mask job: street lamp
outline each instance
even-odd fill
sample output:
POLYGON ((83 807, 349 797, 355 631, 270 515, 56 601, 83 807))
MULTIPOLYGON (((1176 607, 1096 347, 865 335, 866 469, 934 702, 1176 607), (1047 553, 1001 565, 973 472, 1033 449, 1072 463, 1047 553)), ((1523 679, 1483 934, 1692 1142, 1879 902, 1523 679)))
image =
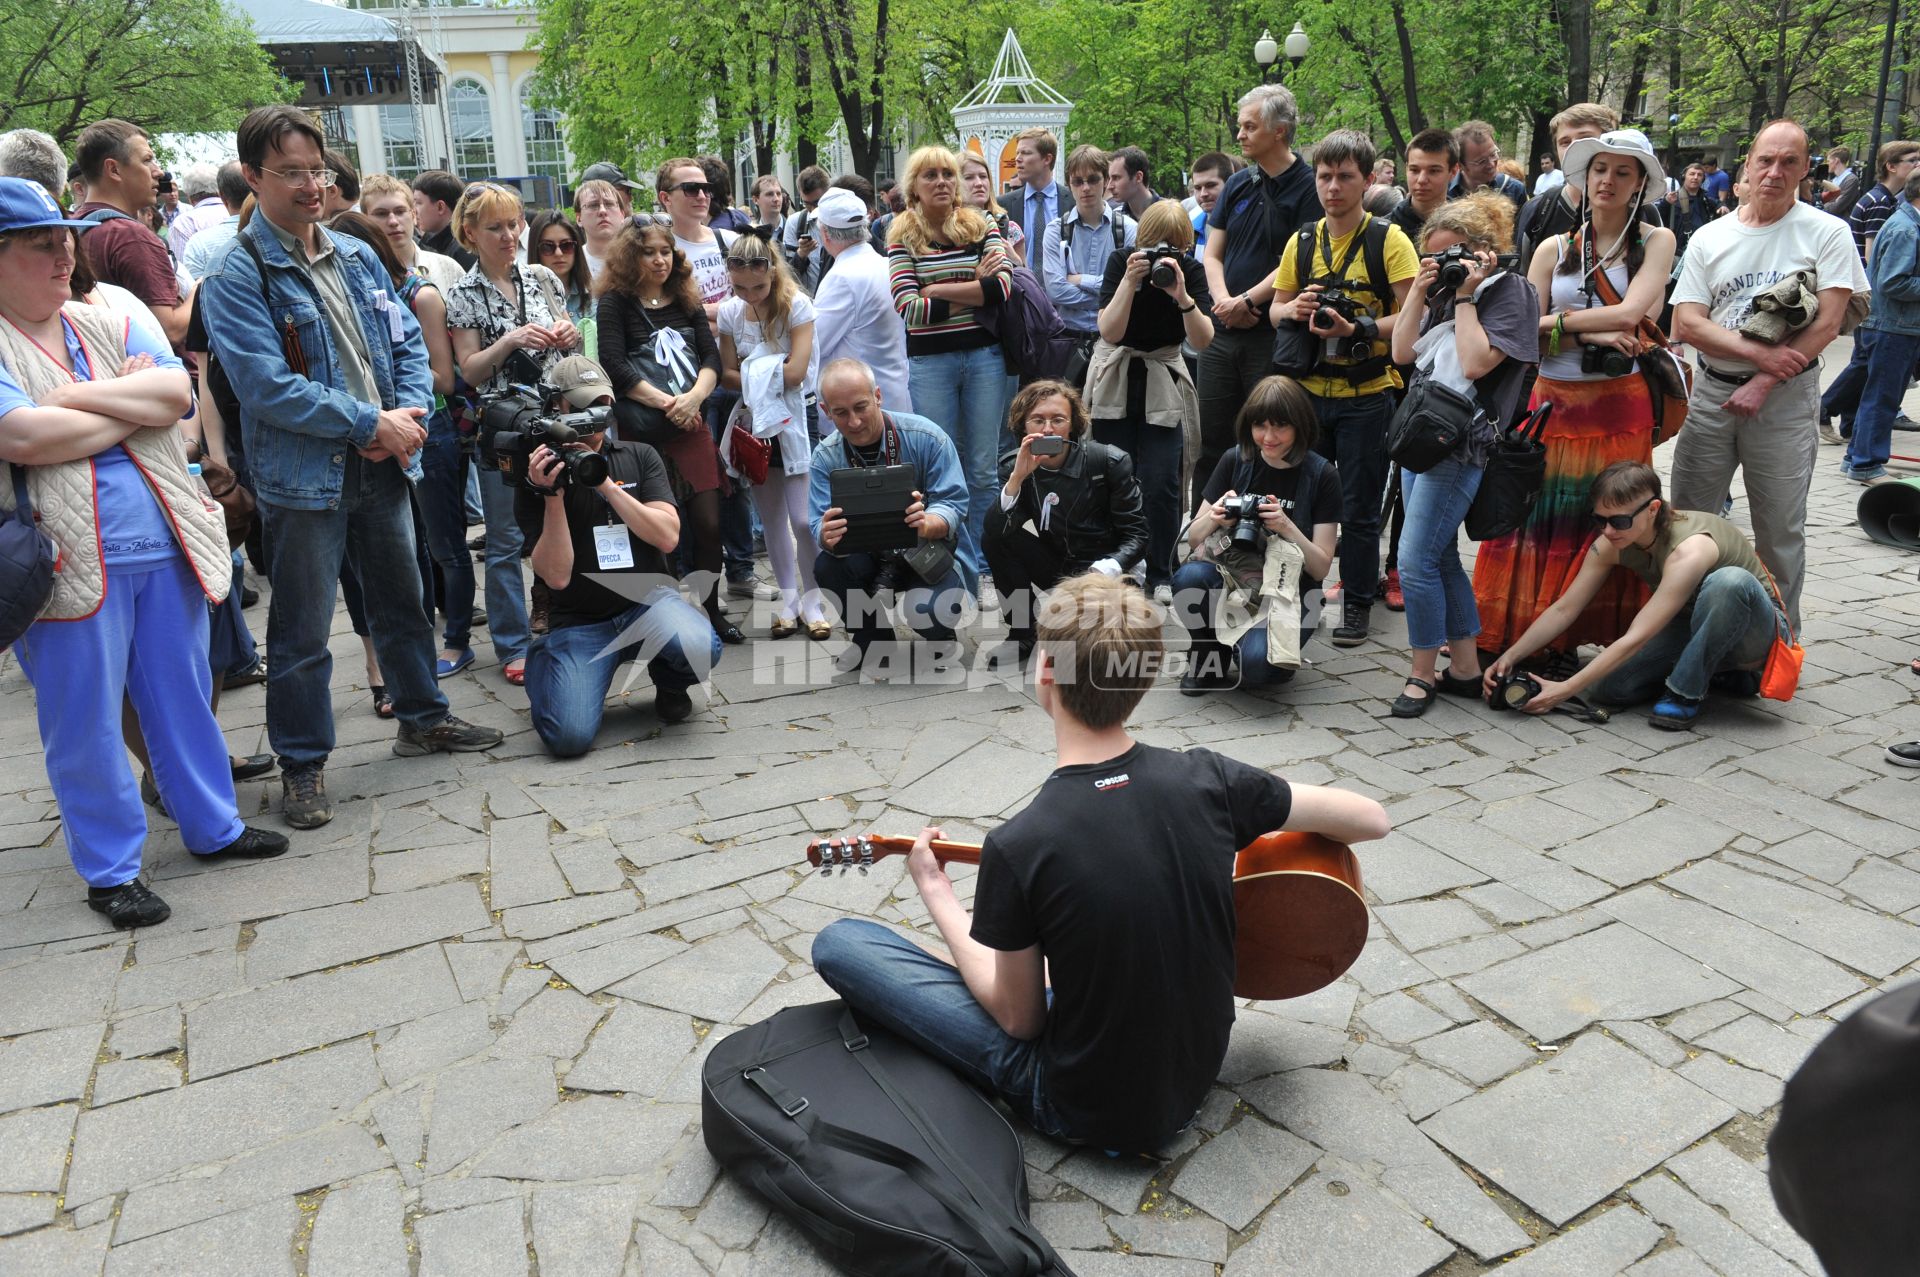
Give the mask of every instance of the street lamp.
MULTIPOLYGON (((1254 47, 1255 60, 1262 68, 1262 83, 1272 80, 1281 51, 1281 44, 1274 40, 1269 29, 1264 29, 1254 47)), ((1285 37, 1284 52, 1295 71, 1310 51, 1310 39, 1301 22, 1296 22, 1291 32, 1285 37)))

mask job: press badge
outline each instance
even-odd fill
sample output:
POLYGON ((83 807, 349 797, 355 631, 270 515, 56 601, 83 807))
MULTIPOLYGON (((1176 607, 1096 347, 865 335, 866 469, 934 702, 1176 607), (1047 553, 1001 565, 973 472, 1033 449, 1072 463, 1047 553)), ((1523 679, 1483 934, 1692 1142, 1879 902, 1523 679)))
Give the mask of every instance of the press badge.
POLYGON ((635 567, 635 562, 627 529, 624 524, 610 526, 596 526, 593 530, 598 567, 603 570, 610 570, 635 567))
POLYGON ((397 342, 403 340, 405 334, 400 306, 383 291, 374 291, 374 304, 387 318, 391 341, 397 342))

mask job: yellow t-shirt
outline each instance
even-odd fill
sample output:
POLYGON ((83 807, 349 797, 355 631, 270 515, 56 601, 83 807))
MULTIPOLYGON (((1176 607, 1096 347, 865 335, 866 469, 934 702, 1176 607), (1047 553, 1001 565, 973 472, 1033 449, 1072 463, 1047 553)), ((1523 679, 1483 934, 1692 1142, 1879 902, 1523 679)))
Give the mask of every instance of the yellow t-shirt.
MULTIPOLYGON (((1356 397, 1399 388, 1404 383, 1391 365, 1378 376, 1357 386, 1343 377, 1308 376, 1300 384, 1310 394, 1330 398, 1356 397)), ((1399 226, 1388 222, 1383 254, 1388 286, 1412 279, 1419 272, 1418 256, 1408 236, 1399 226)), ((1331 273, 1336 265, 1345 258, 1348 248, 1373 219, 1369 214, 1347 235, 1331 238, 1332 261, 1325 260, 1317 226, 1313 236, 1314 247, 1309 278, 1316 279, 1331 273)), ((1272 282, 1275 289, 1282 292, 1299 292, 1303 287, 1297 263, 1299 234, 1289 236, 1283 256, 1272 282)), ((1367 313, 1377 320, 1395 312, 1391 293, 1382 300, 1364 290, 1352 291, 1367 313)), ((1366 281, 1366 255, 1363 248, 1356 250, 1343 278, 1356 281, 1366 281)), ((1391 343, 1384 339, 1374 343, 1374 356, 1388 355, 1391 343)))

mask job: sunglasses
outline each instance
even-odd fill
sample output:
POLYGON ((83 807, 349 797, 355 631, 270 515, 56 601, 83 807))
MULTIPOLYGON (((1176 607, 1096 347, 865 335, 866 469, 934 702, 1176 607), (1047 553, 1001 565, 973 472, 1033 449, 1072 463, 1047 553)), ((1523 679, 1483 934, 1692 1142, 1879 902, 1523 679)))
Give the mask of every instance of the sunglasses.
POLYGON ((749 270, 759 273, 765 273, 770 269, 771 263, 770 259, 764 258, 749 258, 729 255, 725 260, 727 267, 732 270, 749 270))
POLYGON ((1592 512, 1589 517, 1598 525, 1603 525, 1620 532, 1629 531, 1638 515, 1648 509, 1656 497, 1650 497, 1629 513, 1605 516, 1592 512))
POLYGON ((570 239, 556 241, 542 241, 539 246, 539 253, 544 256, 551 256, 574 252, 577 247, 577 241, 570 239))
POLYGON ((669 193, 678 192, 693 197, 710 197, 714 194, 715 188, 712 184, 701 182, 683 182, 665 189, 669 193))

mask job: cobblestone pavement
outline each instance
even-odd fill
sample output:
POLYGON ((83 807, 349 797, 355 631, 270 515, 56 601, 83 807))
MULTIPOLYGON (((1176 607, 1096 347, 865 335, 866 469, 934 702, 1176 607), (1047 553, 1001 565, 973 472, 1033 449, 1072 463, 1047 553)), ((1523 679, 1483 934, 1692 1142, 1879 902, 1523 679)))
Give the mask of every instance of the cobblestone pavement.
MULTIPOLYGON (((29 690, 10 661, 0 674, 0 1274, 631 1275, 787 1277, 828 1271, 794 1229, 716 1171, 699 1138, 697 1079, 707 1049, 737 1026, 828 994, 806 961, 813 934, 844 913, 932 933, 896 858, 855 879, 806 877, 796 865, 809 835, 944 822, 952 837, 973 837, 1025 803, 1049 769, 1050 727, 1018 687, 778 686, 729 649, 709 709, 672 728, 654 719, 644 678, 590 756, 561 764, 542 757, 520 694, 488 667, 446 685, 459 713, 510 733, 491 755, 397 760, 365 697, 356 640, 342 628, 334 644, 340 746, 328 773, 340 816, 279 861, 195 871, 169 823, 157 822, 148 860, 173 920, 118 936, 81 902, 39 758, 29 690)), ((1362 852, 1375 925, 1351 975, 1305 1000, 1246 1006, 1199 1127, 1156 1160, 1112 1160, 1031 1136, 1026 1144, 1037 1222, 1082 1277, 1471 1274, 1816 1274, 1818 1264, 1772 1209, 1761 1158, 1784 1080, 1839 1016, 1920 968, 1920 787, 1881 759, 1884 743, 1917 737, 1914 557, 1867 543, 1825 447, 1813 499, 1805 681, 1792 704, 1715 704, 1697 733, 1671 736, 1626 713, 1603 725, 1517 717, 1445 700, 1416 722, 1386 716, 1402 675, 1397 617, 1368 647, 1332 652, 1284 693, 1193 700, 1156 690, 1135 720, 1147 742, 1211 747, 1299 780, 1351 786, 1387 802, 1397 830, 1362 852)), ((262 689, 230 694, 222 714, 236 752, 264 750, 262 689)), ((262 812, 278 783, 244 784, 243 811, 262 812)))

